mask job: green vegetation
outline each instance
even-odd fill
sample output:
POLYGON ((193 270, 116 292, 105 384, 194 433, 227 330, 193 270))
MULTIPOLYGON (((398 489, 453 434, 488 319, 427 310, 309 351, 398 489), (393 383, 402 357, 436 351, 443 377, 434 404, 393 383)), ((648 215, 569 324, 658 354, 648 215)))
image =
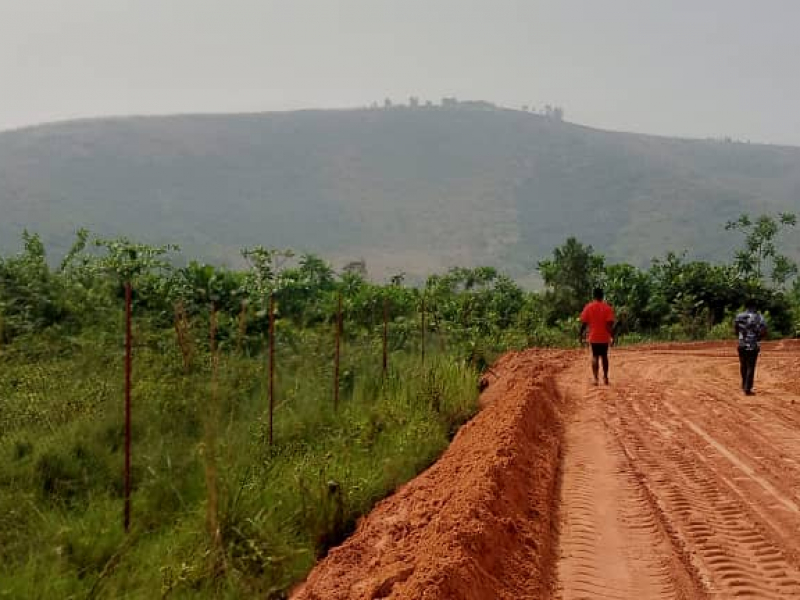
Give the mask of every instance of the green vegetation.
MULTIPOLYGON (((448 102, 446 106, 357 110, 82 120, 0 133, 0 252, 14 252, 23 225, 39 232, 48 248, 59 256, 67 251, 74 230, 83 225, 106 237, 129 235, 152 244, 178 242, 187 254, 212 263, 244 267, 238 249, 269 240, 271 245, 321 254, 337 265, 366 257, 371 276, 382 279, 404 269, 415 284, 451 266, 502 265, 506 273, 530 287, 541 283, 532 273, 535 261, 543 258, 570 233, 611 260, 646 269, 652 257, 686 250, 688 260, 728 261, 736 239, 723 226, 743 212, 797 211, 800 182, 800 148, 676 139, 600 131, 525 112, 448 102)), ((786 255, 800 260, 800 230, 787 236, 786 255)))
MULTIPOLYGON (((776 334, 800 335, 800 287, 792 260, 778 252, 780 227, 793 228, 793 215, 762 216, 731 265, 695 261, 670 253, 643 270, 628 264, 610 264, 591 247, 571 238, 539 266, 547 291, 532 294, 492 267, 457 268, 429 277, 423 286, 407 286, 398 274, 385 286, 368 281, 358 261, 338 274, 316 255, 253 246, 242 253, 247 268, 239 271, 177 260, 174 246, 154 247, 125 239, 95 240, 83 229, 58 267, 50 267, 41 238, 25 232, 21 252, 0 258, 0 597, 115 598, 284 596, 320 556, 351 533, 359 516, 438 457, 458 429, 476 410, 478 374, 503 350, 538 345, 572 345, 577 337, 576 313, 596 284, 603 284, 620 317, 619 339, 628 343, 648 339, 695 339, 730 336, 730 318, 749 294, 757 296, 776 334), (133 527, 127 535, 122 527, 124 287, 130 281, 133 288, 133 527), (275 343, 277 368, 274 445, 268 443, 266 354, 270 294, 276 305, 275 343), (343 317, 340 405, 333 407, 334 331, 341 296, 343 317), (382 374, 383 314, 387 316, 388 373, 382 374), (768 281, 765 258, 775 266, 768 281), (757 261, 742 260, 746 252, 756 253, 757 261)), ((736 229, 747 229, 752 220, 742 216, 736 229)))
MULTIPOLYGON (((163 335, 138 326, 134 390, 133 465, 134 492, 131 534, 126 538, 122 526, 122 368, 106 365, 119 348, 82 338, 83 352, 71 347, 69 357, 40 358, 34 366, 5 356, 2 395, 5 403, 0 442, 0 553, 0 590, 10 598, 68 597, 143 598, 198 596, 240 597, 252 594, 278 597, 313 565, 314 561, 351 531, 356 520, 378 500, 431 463, 445 447, 453 430, 473 413, 476 391, 473 372, 448 360, 436 359, 426 369, 402 353, 394 353, 392 373, 385 383, 373 376, 377 364, 360 349, 346 360, 343 403, 334 413, 324 366, 330 358, 313 352, 281 353, 281 403, 276 418, 275 446, 266 444, 266 418, 260 361, 234 356, 222 358, 217 393, 212 390, 207 368, 183 376, 180 357, 163 335), (214 414, 218 443, 211 450, 204 442, 204 421, 214 414), (217 527, 208 530, 209 509, 217 520, 217 527), (210 467, 217 473, 211 490, 208 479, 210 467), (215 546, 217 529, 222 548, 219 555, 215 546), (208 506, 214 496, 218 506, 208 506)), ((324 341, 311 334, 295 341, 302 347, 314 347, 324 341)))
POLYGON ((671 252, 653 262, 649 269, 643 270, 626 263, 606 265, 605 258, 573 238, 554 250, 552 259, 539 262, 539 268, 546 286, 543 301, 546 308, 546 323, 553 327, 572 319, 597 285, 603 287, 610 303, 616 307, 618 335, 635 334, 635 339, 644 336, 654 339, 703 339, 710 336, 726 337, 730 334, 732 318, 742 308, 747 296, 754 298, 769 320, 771 329, 779 335, 798 335, 800 280, 796 278, 797 263, 778 251, 778 236, 781 230, 796 226, 796 215, 782 212, 777 218, 762 214, 754 223, 748 215, 742 215, 727 228, 747 231, 744 245, 730 264, 716 264, 693 260, 671 252), (768 261, 772 266, 771 278, 767 279, 765 272, 768 261))
MULTIPOLYGON (((431 319, 424 365, 420 355, 420 291, 399 285, 375 286, 353 271, 336 276, 322 259, 307 255, 287 266, 292 253, 255 248, 244 251, 251 268, 240 273, 194 263, 182 268, 169 268, 165 259, 170 248, 155 248, 121 239, 90 243, 84 230, 58 270, 49 268, 40 238, 25 234, 23 252, 0 260, 0 308, 4 323, 0 353, 0 594, 9 597, 110 598, 283 596, 332 545, 340 542, 374 503, 434 461, 476 408, 479 349, 471 320, 436 333, 436 319, 431 319), (122 382, 123 282, 134 282, 133 528, 127 536, 122 528, 123 398, 122 382), (268 445, 265 379, 265 297, 271 293, 276 297, 277 395, 274 446, 268 445), (344 325, 339 408, 333 408, 333 324, 338 294, 343 295, 344 325), (389 371, 382 375, 381 340, 384 305, 388 316, 389 371)), ((439 293, 437 310, 454 310, 439 293)))

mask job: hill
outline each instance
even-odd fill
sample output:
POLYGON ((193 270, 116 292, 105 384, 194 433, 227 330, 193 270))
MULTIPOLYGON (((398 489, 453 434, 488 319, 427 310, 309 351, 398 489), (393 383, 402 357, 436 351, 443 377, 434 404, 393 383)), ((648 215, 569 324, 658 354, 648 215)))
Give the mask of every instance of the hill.
MULTIPOLYGON (((277 113, 114 118, 65 122, 0 133, 0 252, 16 249, 23 226, 41 233, 53 252, 63 252, 80 225, 107 236, 122 234, 152 242, 174 242, 210 261, 236 263, 241 246, 259 244, 315 251, 338 263, 364 257, 372 275, 380 277, 402 270, 416 276, 453 265, 492 264, 522 279, 530 275, 536 262, 571 234, 614 259, 641 265, 671 249, 705 259, 727 259, 738 238, 722 229, 725 221, 741 213, 800 209, 800 148, 668 138, 601 131, 517 110, 441 107, 308 111, 277 113)), ((792 235, 787 253, 800 258, 800 236, 792 235)))

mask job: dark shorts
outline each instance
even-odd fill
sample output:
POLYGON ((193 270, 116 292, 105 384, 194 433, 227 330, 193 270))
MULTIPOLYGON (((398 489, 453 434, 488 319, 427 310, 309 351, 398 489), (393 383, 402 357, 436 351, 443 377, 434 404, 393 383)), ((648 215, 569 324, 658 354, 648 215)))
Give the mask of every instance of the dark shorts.
POLYGON ((609 343, 591 343, 592 353, 594 357, 607 357, 608 355, 609 343))

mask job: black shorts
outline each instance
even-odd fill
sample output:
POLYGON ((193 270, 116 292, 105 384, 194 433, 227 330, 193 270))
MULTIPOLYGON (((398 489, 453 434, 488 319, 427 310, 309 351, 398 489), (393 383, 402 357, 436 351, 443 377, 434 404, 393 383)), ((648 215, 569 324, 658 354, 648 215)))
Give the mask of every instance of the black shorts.
POLYGON ((593 357, 607 357, 608 355, 609 343, 591 343, 593 357))

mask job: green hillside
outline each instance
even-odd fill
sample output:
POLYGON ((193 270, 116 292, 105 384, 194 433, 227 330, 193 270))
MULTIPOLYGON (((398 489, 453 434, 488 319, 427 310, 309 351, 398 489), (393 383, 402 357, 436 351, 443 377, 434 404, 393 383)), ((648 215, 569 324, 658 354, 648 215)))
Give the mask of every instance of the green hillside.
MULTIPOLYGON (((571 234, 614 259, 642 265, 668 250, 683 250, 702 259, 728 258, 738 238, 723 229, 724 222, 742 213, 800 209, 800 148, 675 139, 600 131, 524 112, 462 108, 399 108, 206 116, 137 117, 75 121, 0 133, 0 251, 15 250, 23 227, 39 232, 55 253, 65 250, 80 225, 105 236, 123 234, 150 242, 174 242, 206 259, 237 265, 239 248, 248 245, 286 246, 319 252, 341 263, 364 257, 372 275, 380 277, 401 270, 415 276, 453 265, 492 264, 525 279, 538 261, 571 234)), ((787 253, 800 259, 800 236, 788 237, 787 253)))

